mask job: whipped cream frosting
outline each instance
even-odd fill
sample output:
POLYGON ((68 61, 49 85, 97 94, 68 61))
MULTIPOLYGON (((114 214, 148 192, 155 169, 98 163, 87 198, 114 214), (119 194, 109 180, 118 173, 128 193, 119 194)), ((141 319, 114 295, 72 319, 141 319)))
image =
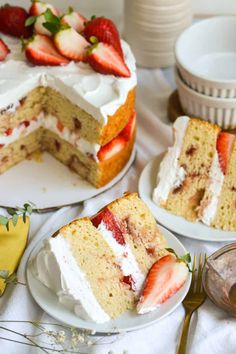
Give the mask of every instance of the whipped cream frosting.
POLYGON ((49 86, 68 98, 73 104, 77 105, 90 114, 104 126, 107 122, 107 115, 113 115, 120 106, 125 103, 129 91, 135 87, 137 83, 135 60, 133 55, 129 46, 125 41, 121 41, 125 61, 130 70, 131 74, 130 78, 116 77, 112 75, 103 75, 94 71, 89 64, 81 62, 77 63, 72 61, 67 65, 54 67, 44 66, 32 66, 26 59, 24 54, 21 49, 21 41, 18 39, 3 35, 3 39, 9 47, 11 51, 4 62, 0 62, 0 111, 10 107, 11 112, 19 105, 19 101, 29 93, 33 89, 39 86, 49 86))
POLYGON ((97 154, 100 149, 100 144, 92 143, 83 138, 79 136, 79 134, 72 131, 67 127, 64 126, 62 130, 58 128, 58 120, 55 116, 48 114, 44 114, 43 111, 40 115, 31 121, 27 121, 27 125, 23 122, 13 129, 10 135, 4 134, 0 134, 0 145, 4 145, 4 147, 23 137, 28 135, 41 127, 42 127, 55 133, 62 139, 68 142, 74 146, 80 151, 85 154, 92 155, 95 161, 98 162, 97 154))
POLYGON ((164 158, 161 163, 157 178, 157 186, 153 192, 153 201, 158 205, 165 203, 171 190, 180 186, 184 180, 186 175, 186 170, 178 165, 178 161, 181 151, 183 141, 188 124, 190 118, 186 116, 182 116, 177 119, 173 125, 175 137, 175 141, 173 147, 168 148, 168 150, 164 158))
POLYGON ((74 257, 70 246, 66 240, 62 235, 58 234, 56 237, 46 240, 43 247, 39 252, 32 262, 31 266, 32 272, 36 278, 55 293, 62 304, 80 317, 86 320, 91 320, 97 323, 103 323, 111 319, 99 304, 85 275, 77 263, 74 257))
POLYGON ((141 271, 138 264, 135 259, 134 255, 132 253, 130 246, 127 244, 122 245, 118 243, 110 230, 108 230, 104 222, 102 221, 97 228, 102 235, 104 239, 108 244, 113 251, 116 257, 116 260, 118 263, 124 276, 128 276, 131 275, 134 283, 135 293, 139 294, 142 288, 145 279, 145 275, 141 271))
POLYGON ((209 198, 206 207, 203 206, 203 209, 200 216, 203 223, 210 226, 213 221, 215 216, 216 216, 219 197, 220 196, 224 181, 224 175, 222 171, 220 166, 219 157, 217 151, 215 151, 215 152, 212 164, 209 173, 210 183, 208 187, 209 198))

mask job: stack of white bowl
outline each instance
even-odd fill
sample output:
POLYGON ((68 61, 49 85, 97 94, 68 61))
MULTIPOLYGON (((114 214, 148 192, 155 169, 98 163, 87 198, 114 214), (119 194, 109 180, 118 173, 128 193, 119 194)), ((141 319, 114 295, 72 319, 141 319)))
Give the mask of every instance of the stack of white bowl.
POLYGON ((191 24, 192 18, 192 0, 125 0, 124 7, 124 36, 131 46, 138 64, 145 67, 166 67, 174 64, 174 47, 176 39, 183 30, 191 24))
POLYGON ((182 107, 185 113, 193 117, 198 117, 219 125, 224 129, 236 129, 236 17, 230 16, 224 16, 222 17, 216 17, 198 22, 190 27, 181 34, 176 43, 175 51, 176 59, 176 82, 179 96, 182 107))

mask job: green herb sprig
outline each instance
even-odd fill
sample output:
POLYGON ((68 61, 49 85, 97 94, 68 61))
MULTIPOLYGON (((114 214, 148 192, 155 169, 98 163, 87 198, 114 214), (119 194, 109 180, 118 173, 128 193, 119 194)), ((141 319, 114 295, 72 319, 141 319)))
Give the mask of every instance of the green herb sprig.
POLYGON ((25 203, 23 207, 9 208, 6 209, 6 210, 9 215, 9 218, 8 216, 0 215, 0 225, 4 225, 9 232, 9 228, 10 222, 11 220, 14 227, 18 224, 17 223, 19 218, 21 215, 25 224, 26 222, 27 215, 31 215, 35 206, 32 202, 27 202, 29 203, 25 203))

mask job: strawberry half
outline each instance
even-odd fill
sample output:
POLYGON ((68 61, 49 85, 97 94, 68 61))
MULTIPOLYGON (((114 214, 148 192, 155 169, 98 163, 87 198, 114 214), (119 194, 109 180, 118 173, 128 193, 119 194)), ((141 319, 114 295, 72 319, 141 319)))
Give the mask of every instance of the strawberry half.
POLYGON ((188 268, 186 264, 182 261, 178 260, 174 254, 168 254, 157 261, 152 267, 149 272, 145 283, 143 292, 137 305, 137 310, 139 314, 147 313, 156 309, 159 305, 163 303, 178 291, 184 284, 188 276, 188 268))
POLYGON ((5 5, 5 6, 1 7, 0 10, 0 32, 14 36, 19 38, 22 37, 26 38, 30 37, 32 33, 32 29, 29 27, 25 27, 25 22, 29 16, 25 9, 21 7, 5 5))
POLYGON ((108 74, 123 77, 130 77, 130 73, 129 69, 120 55, 114 48, 113 46, 105 43, 100 42, 95 44, 91 46, 88 50, 87 60, 93 69, 97 72, 104 74, 108 74))
POLYGON ((48 30, 45 28, 43 24, 46 23, 45 15, 44 13, 36 17, 34 25, 34 29, 35 33, 49 36, 52 36, 52 33, 48 30))
POLYGON ((125 128, 124 128, 120 134, 126 141, 129 141, 133 135, 135 129, 136 123, 136 112, 134 111, 128 123, 125 128))
POLYGON ((71 28, 65 28, 67 29, 58 30, 60 31, 56 33, 54 37, 54 41, 55 45, 60 53, 64 56, 70 59, 70 60, 79 61, 85 60, 86 54, 86 48, 87 48, 89 44, 83 36, 78 33, 75 29, 71 28))
POLYGON ((100 43, 101 42, 106 43, 113 46, 123 59, 123 54, 119 33, 114 23, 109 19, 103 17, 99 17, 93 19, 87 23, 86 24, 84 31, 84 35, 87 40, 90 41, 91 37, 96 37, 100 43))
POLYGON ((61 19, 61 23, 65 25, 66 24, 73 28, 78 32, 82 32, 83 31, 85 27, 85 23, 87 22, 87 19, 78 12, 74 11, 71 7, 68 9, 68 13, 62 16, 61 19))
POLYGON ((35 65, 55 66, 68 64, 68 59, 64 57, 57 51, 53 42, 49 37, 42 35, 36 34, 34 37, 25 44, 25 54, 28 60, 35 65))
POLYGON ((91 219, 91 221, 95 227, 98 227, 101 223, 102 221, 106 226, 106 228, 112 232, 113 236, 119 244, 123 245, 125 244, 125 240, 122 232, 115 217, 112 213, 108 208, 104 208, 96 215, 91 219))
POLYGON ((1 38, 0 41, 0 61, 1 61, 5 60, 6 56, 10 53, 10 50, 6 44, 1 38))
POLYGON ((230 156, 232 149, 233 144, 235 137, 234 135, 225 132, 221 132, 218 137, 216 145, 216 149, 217 149, 220 166, 223 173, 225 175, 227 171, 228 161, 229 163, 230 156))
POLYGON ((38 16, 45 12, 48 9, 50 9, 54 15, 59 16, 60 14, 59 10, 52 5, 51 4, 40 1, 31 1, 33 2, 29 10, 30 17, 31 16, 38 16))
POLYGON ((97 155, 98 158, 100 162, 107 160, 114 156, 114 155, 118 153, 125 147, 126 142, 123 137, 118 136, 105 145, 101 147, 97 155))

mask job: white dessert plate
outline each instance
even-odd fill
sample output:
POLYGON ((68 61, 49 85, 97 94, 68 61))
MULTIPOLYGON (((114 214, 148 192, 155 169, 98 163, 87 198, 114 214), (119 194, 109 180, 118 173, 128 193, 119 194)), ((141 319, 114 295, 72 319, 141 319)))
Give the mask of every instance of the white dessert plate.
POLYGON ((190 222, 181 217, 175 215, 168 212, 164 209, 159 207, 153 202, 152 197, 153 189, 155 188, 156 184, 157 175, 160 163, 163 157, 163 154, 161 154, 148 163, 142 172, 140 176, 139 183, 139 195, 143 200, 149 207, 152 213, 158 222, 172 231, 180 235, 188 237, 194 239, 208 241, 217 241, 221 242, 230 241, 236 241, 236 231, 225 231, 209 227, 200 222, 190 222))
POLYGON ((101 188, 96 188, 73 172, 67 167, 55 159, 47 153, 43 153, 40 158, 41 162, 33 160, 25 160, 4 173, 0 177, 0 188, 1 192, 0 201, 0 206, 9 207, 22 206, 26 201, 30 201, 34 203, 39 211, 46 210, 72 204, 78 203, 93 197, 107 190, 119 181, 128 171, 135 159, 135 147, 128 162, 121 172, 108 184, 101 188))
MULTIPOLYGON (((41 240, 34 248, 29 258, 27 265, 27 284, 34 299, 41 308, 55 319, 66 324, 77 328, 86 329, 100 333, 114 333, 137 330, 153 324, 168 315, 176 309, 179 304, 181 304, 189 289, 191 281, 191 277, 190 272, 188 278, 185 284, 179 291, 156 310, 148 314, 143 315, 139 315, 132 311, 128 311, 115 320, 110 321, 103 324, 97 324, 91 321, 87 321, 80 318, 68 309, 59 303, 56 295, 33 276, 30 265, 31 261, 41 248, 43 240, 41 240)), ((179 256, 184 255, 187 251, 177 238, 167 230, 160 226, 160 228, 168 243, 169 247, 173 248, 179 256)))

